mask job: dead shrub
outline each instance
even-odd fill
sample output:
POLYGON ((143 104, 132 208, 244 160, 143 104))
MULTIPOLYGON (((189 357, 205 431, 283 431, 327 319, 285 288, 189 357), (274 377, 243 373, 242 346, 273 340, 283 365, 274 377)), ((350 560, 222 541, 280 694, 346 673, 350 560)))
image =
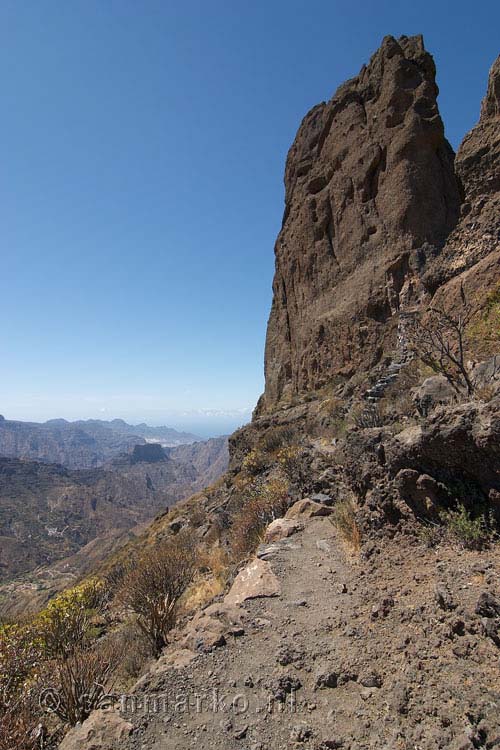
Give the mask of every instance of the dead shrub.
POLYGON ((60 658, 52 665, 48 679, 57 692, 57 698, 49 708, 62 721, 73 726, 85 720, 93 710, 101 706, 104 697, 112 686, 111 681, 119 660, 117 648, 109 640, 90 648, 76 648, 68 658, 60 658))
POLYGON ((179 601, 193 579, 196 568, 196 559, 193 541, 188 532, 180 532, 177 536, 168 540, 165 544, 157 546, 145 553, 136 566, 125 578, 120 594, 120 601, 128 610, 136 615, 138 627, 149 640, 155 655, 159 655, 167 642, 168 634, 177 621, 179 601))
POLYGON ((120 690, 125 691, 144 671, 145 666, 149 661, 153 659, 153 651, 149 639, 145 639, 142 634, 133 621, 128 620, 121 624, 119 628, 109 635, 108 639, 115 649, 119 651, 121 655, 114 675, 116 679, 116 684, 120 690))
POLYGON ((408 329, 409 346, 419 359, 436 373, 444 376, 457 394, 471 397, 474 393, 475 385, 472 378, 467 361, 468 328, 472 317, 472 309, 461 286, 461 306, 459 312, 454 315, 441 308, 431 308, 425 315, 415 317, 408 329))
POLYGON ((0 713, 0 750, 38 750, 42 748, 56 747, 47 736, 43 727, 39 724, 38 717, 34 711, 29 698, 23 696, 0 713))
POLYGON ((29 626, 11 625, 0 626, 0 750, 30 750, 38 746, 36 737, 37 715, 32 710, 29 693, 29 685, 33 674, 38 668, 43 654, 41 641, 29 626))
POLYGON ((254 485, 245 500, 244 504, 236 514, 233 521, 231 533, 231 553, 234 561, 238 562, 244 559, 257 548, 261 540, 263 532, 269 523, 276 518, 281 517, 285 514, 289 504, 288 483, 280 477, 268 480, 264 485, 254 485))

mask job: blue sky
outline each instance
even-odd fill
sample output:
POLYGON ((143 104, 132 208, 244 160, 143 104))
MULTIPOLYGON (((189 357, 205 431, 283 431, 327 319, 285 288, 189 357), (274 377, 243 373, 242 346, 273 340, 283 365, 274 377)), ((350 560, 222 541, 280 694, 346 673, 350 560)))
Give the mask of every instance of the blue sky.
POLYGON ((281 0, 140 1, 119 0, 2 0, 0 7, 0 63, 2 88, 0 203, 2 241, 0 277, 0 414, 17 419, 113 417, 191 427, 206 435, 228 429, 247 419, 263 387, 263 345, 271 298, 274 241, 283 215, 283 163, 300 121, 310 106, 330 97, 339 83, 357 73, 385 35, 422 33, 437 62, 441 112, 453 147, 476 121, 489 67, 499 51, 500 4, 492 2, 341 2, 281 0))

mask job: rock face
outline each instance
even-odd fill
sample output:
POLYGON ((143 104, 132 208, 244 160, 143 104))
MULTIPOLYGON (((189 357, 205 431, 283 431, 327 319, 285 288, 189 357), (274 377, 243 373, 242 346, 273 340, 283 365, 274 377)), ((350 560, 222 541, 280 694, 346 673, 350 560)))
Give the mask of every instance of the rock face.
POLYGON ((467 274, 466 280, 473 288, 474 292, 481 288, 488 289, 492 274, 498 273, 499 263, 498 241, 500 237, 500 142, 499 134, 500 120, 500 55, 490 69, 487 93, 482 104, 479 122, 465 137, 456 155, 456 171, 464 187, 465 197, 458 226, 452 234, 442 255, 431 268, 427 282, 432 289, 476 265, 475 274, 467 274))
MULTIPOLYGON (((446 140, 436 101, 438 92, 433 59, 425 50, 421 36, 384 39, 380 48, 357 76, 340 87, 330 101, 316 106, 305 116, 288 155, 285 176, 286 197, 283 225, 277 240, 273 303, 268 326, 265 359, 266 389, 258 410, 268 410, 285 397, 320 387, 338 373, 351 375, 357 367, 370 368, 380 359, 386 338, 395 334, 398 311, 417 301, 424 291, 418 281, 428 262, 438 254, 460 217, 461 189, 453 167, 454 153, 446 140)), ((496 108, 488 103, 485 112, 496 108)))

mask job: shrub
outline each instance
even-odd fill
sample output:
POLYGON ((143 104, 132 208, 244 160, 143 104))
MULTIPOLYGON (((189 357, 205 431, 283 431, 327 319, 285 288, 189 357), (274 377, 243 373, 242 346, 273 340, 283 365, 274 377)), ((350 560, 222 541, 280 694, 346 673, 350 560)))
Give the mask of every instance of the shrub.
POLYGON ((356 520, 356 507, 351 499, 344 499, 335 504, 330 520, 345 540, 356 552, 359 551, 361 544, 361 535, 359 527, 356 520))
POLYGON ((178 614, 179 601, 194 577, 195 569, 195 553, 192 541, 186 532, 180 532, 176 537, 171 539, 165 544, 154 548, 145 553, 136 566, 125 578, 120 595, 121 602, 136 615, 138 626, 150 642, 155 655, 159 655, 167 642, 168 634, 175 624, 178 614))
POLYGON ((278 453, 276 458, 279 465, 290 482, 298 487, 302 487, 304 483, 303 470, 303 455, 299 446, 294 445, 281 449, 278 453))
POLYGON ((67 658, 75 649, 80 646, 89 638, 92 618, 96 611, 101 609, 104 602, 105 592, 104 583, 96 579, 90 579, 75 587, 61 593, 51 601, 35 621, 36 628, 43 643, 46 656, 67 658))
POLYGON ((432 523, 421 525, 418 531, 418 535, 423 543, 427 548, 433 548, 437 546, 442 540, 443 535, 441 526, 432 523))
POLYGON ((55 663, 51 672, 51 683, 57 691, 57 698, 51 708, 54 714, 64 722, 73 726, 85 720, 93 710, 99 707, 110 686, 110 680, 116 668, 118 662, 117 653, 110 642, 106 641, 91 648, 77 648, 66 658, 59 658, 55 663))
POLYGON ((256 549, 261 540, 263 532, 268 524, 273 520, 284 515, 289 505, 288 483, 279 477, 267 481, 263 486, 253 486, 243 505, 236 514, 232 525, 231 544, 231 552, 234 560, 239 561, 245 558, 256 549))
POLYGON ((284 425, 278 425, 268 429, 261 439, 260 444, 262 450, 268 453, 273 453, 278 450, 289 445, 293 442, 295 435, 295 431, 291 428, 284 425))
POLYGON ((367 428, 382 427, 385 421, 379 407, 374 404, 359 404, 352 408, 351 417, 355 426, 362 429, 367 428))
POLYGON ((45 742, 41 743, 44 733, 32 711, 29 700, 23 696, 6 708, 0 715, 0 750, 39 750, 40 747, 47 748, 51 745, 45 742))
POLYGON ((474 518, 462 503, 459 503, 455 510, 444 511, 441 515, 443 521, 450 536, 457 541, 464 547, 470 549, 480 549, 490 541, 491 533, 488 528, 484 515, 478 515, 474 518))
POLYGON ((482 307, 481 315, 470 327, 468 333, 468 337, 476 355, 487 357, 499 352, 498 351, 500 342, 500 283, 487 296, 482 307))
POLYGON ((244 458, 242 463, 242 467, 249 475, 255 476, 264 471, 268 464, 268 459, 262 451, 254 447, 244 458))
POLYGON ((36 735, 37 717, 31 710, 30 705, 29 691, 34 672, 38 669, 42 656, 42 645, 34 632, 28 626, 6 625, 0 627, 0 750, 30 750, 39 746, 36 735))

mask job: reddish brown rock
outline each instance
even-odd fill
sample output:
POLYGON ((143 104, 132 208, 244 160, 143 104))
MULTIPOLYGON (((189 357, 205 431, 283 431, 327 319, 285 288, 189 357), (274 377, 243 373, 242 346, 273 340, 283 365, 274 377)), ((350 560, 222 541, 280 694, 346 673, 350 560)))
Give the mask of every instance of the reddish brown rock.
POLYGON ((268 326, 265 358, 266 388, 259 412, 271 409, 281 399, 320 387, 338 373, 352 374, 356 368, 370 369, 381 356, 386 338, 394 335, 399 309, 415 303, 424 291, 419 281, 429 258, 434 258, 457 222, 461 196, 453 165, 453 151, 446 140, 436 101, 437 91, 433 58, 424 49, 422 37, 387 38, 358 76, 343 84, 329 102, 318 105, 305 116, 288 155, 285 176, 286 197, 283 225, 277 240, 273 303, 268 326))

